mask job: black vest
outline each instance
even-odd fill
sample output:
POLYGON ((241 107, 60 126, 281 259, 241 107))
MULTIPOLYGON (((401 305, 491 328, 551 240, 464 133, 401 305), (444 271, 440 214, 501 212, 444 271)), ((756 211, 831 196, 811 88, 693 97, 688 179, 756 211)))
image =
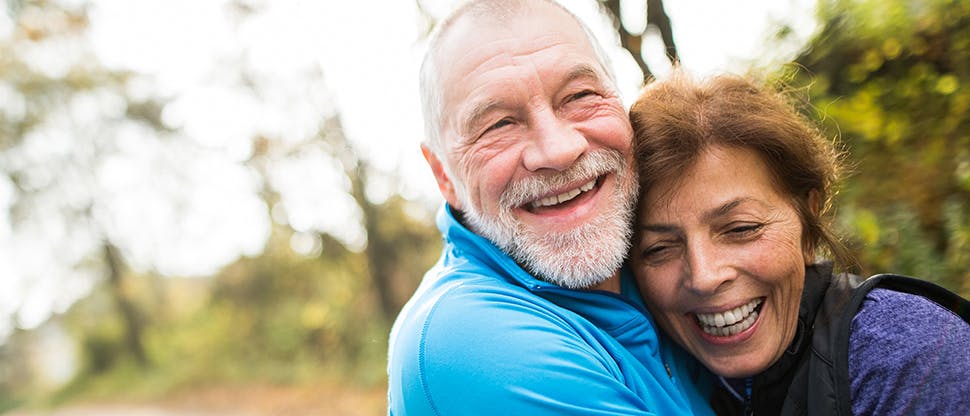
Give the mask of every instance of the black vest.
MULTIPOLYGON (((748 412, 755 415, 852 415, 848 369, 848 356, 851 322, 869 291, 877 287, 921 296, 929 299, 961 316, 965 321, 970 322, 970 302, 939 286, 929 282, 899 275, 883 274, 864 279, 854 275, 842 274, 833 276, 830 264, 808 266, 799 312, 798 325, 794 340, 781 358, 769 368, 753 378, 751 400, 748 412)), ((740 415, 745 413, 745 406, 722 388, 717 388, 710 401, 716 413, 722 415, 740 415)))

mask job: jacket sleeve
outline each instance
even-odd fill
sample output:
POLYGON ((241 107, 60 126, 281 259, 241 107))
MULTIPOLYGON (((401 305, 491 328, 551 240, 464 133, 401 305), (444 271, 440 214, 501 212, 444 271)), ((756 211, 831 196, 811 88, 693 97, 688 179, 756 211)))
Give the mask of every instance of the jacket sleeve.
POLYGON ((412 358, 402 370, 404 403, 391 403, 391 414, 406 415, 494 415, 498 414, 531 415, 650 415, 646 403, 622 383, 623 376, 606 349, 600 347, 594 333, 571 325, 555 311, 525 297, 518 297, 505 293, 481 293, 459 289, 437 300, 429 309, 417 343, 418 349, 409 354, 412 358))
POLYGON ((853 414, 934 414, 945 415, 970 414, 970 383, 966 383, 970 370, 970 325, 950 311, 923 297, 884 289, 874 289, 867 296, 853 320, 849 341, 849 372, 853 414))

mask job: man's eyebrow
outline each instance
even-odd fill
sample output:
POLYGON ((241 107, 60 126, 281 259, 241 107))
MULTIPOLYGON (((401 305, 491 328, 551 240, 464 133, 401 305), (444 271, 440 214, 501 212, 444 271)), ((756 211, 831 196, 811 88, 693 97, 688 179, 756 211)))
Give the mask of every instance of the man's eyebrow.
MULTIPOLYGON (((504 102, 498 99, 492 98, 476 104, 460 124, 460 130, 464 136, 471 136, 479 122, 483 118, 489 113, 497 108, 504 107, 504 102)), ((601 78, 600 74, 591 66, 587 64, 578 64, 569 70, 563 78, 560 84, 564 86, 578 79, 590 79, 600 83, 601 78)))
POLYGON ((592 79, 598 82, 601 80, 600 74, 591 66, 587 64, 579 64, 572 68, 563 79, 562 85, 566 85, 576 80, 585 78, 592 79))
POLYGON ((461 123, 461 130, 463 136, 471 136, 474 132, 474 130, 482 118, 495 109, 503 106, 503 101, 494 98, 492 98, 476 104, 461 123))

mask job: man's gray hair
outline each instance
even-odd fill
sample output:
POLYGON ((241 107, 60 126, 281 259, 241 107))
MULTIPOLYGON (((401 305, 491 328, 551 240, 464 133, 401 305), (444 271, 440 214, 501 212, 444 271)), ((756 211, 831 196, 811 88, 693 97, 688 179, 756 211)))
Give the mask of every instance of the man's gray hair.
MULTIPOLYGON (((434 62, 441 40, 455 22, 464 17, 485 18, 500 22, 510 21, 522 12, 529 3, 536 1, 556 6, 574 19, 584 31, 595 52, 598 61, 615 89, 616 81, 611 62, 605 51, 589 27, 573 13, 554 0, 469 0, 462 3, 437 24, 429 39, 427 51, 423 59, 419 75, 419 84, 426 135, 425 143, 442 161, 446 160, 440 135, 441 109, 443 99, 438 76, 438 72, 434 62)), ((449 169, 447 161, 445 169, 449 169)))

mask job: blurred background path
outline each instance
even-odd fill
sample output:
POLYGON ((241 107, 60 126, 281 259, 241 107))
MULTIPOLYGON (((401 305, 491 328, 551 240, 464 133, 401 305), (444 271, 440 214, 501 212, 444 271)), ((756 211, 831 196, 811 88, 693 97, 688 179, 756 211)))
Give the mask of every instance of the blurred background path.
POLYGON ((18 411, 3 414, 7 416, 220 416, 280 416, 295 415, 372 416, 386 413, 386 390, 384 386, 365 390, 332 386, 310 387, 219 387, 196 389, 160 400, 146 403, 116 401, 103 403, 81 403, 47 411, 42 410, 18 411))

